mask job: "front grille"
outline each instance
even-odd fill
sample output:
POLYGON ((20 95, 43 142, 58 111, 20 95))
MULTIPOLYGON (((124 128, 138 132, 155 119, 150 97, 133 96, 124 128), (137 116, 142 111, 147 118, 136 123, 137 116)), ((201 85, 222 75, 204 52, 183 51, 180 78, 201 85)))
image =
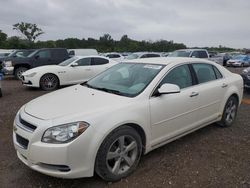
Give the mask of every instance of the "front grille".
POLYGON ((16 135, 16 140, 17 142, 22 148, 27 149, 28 147, 29 141, 21 136, 17 134, 16 135))
POLYGON ((20 125, 18 124, 19 127, 26 130, 30 132, 33 132, 37 127, 26 121, 21 118, 21 116, 19 116, 20 125))

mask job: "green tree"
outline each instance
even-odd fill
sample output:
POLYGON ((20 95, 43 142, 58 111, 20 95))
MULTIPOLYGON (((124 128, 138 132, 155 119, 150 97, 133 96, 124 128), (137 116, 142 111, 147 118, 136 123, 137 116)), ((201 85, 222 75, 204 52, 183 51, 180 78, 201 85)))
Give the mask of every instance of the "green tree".
POLYGON ((34 42, 37 37, 45 33, 41 30, 43 29, 37 28, 39 27, 35 24, 22 22, 21 23, 17 23, 13 25, 13 30, 16 30, 20 32, 25 36, 28 41, 33 42, 34 42))
POLYGON ((2 32, 2 30, 0 30, 0 47, 3 47, 5 42, 7 38, 7 34, 2 32))

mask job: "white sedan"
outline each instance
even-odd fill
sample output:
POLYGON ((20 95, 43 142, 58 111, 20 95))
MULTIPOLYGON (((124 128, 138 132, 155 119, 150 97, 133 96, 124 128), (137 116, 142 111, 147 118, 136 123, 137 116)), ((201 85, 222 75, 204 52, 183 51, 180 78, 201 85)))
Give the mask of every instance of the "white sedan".
POLYGON ((14 123, 13 141, 19 159, 32 169, 51 176, 66 178, 90 177, 96 173, 106 181, 116 181, 129 175, 135 170, 142 155, 147 153, 165 144, 212 123, 216 122, 223 127, 231 126, 236 118, 237 110, 241 102, 243 93, 243 81, 240 75, 231 73, 223 67, 211 61, 191 58, 161 58, 138 59, 118 64, 100 74, 83 84, 62 89, 35 99, 25 105, 18 111, 14 123))
POLYGON ((51 65, 43 66, 31 69, 27 71, 22 74, 22 81, 23 85, 31 87, 39 87, 44 90, 53 90, 63 85, 70 85, 74 84, 81 83, 88 80, 92 77, 109 68, 117 63, 117 62, 105 57, 99 56, 75 56, 63 62, 58 65, 51 65))

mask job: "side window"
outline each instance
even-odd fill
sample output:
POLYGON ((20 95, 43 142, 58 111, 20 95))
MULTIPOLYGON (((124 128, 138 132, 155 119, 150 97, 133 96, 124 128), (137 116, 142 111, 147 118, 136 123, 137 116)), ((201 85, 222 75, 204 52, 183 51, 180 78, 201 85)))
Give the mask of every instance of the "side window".
POLYGON ((160 55, 156 54, 148 54, 147 56, 148 58, 155 57, 160 57, 160 55))
POLYGON ((78 66, 89 66, 91 63, 91 58, 83 58, 75 62, 78 63, 78 66))
POLYGON ((197 51, 193 51, 191 55, 191 57, 199 58, 199 52, 197 51))
POLYGON ((207 55, 206 51, 199 51, 199 58, 208 58, 208 53, 207 55))
POLYGON ((116 54, 115 55, 114 53, 113 58, 120 58, 120 55, 116 54))
POLYGON ((214 66, 213 67, 214 71, 216 75, 216 78, 219 79, 223 77, 220 71, 214 66))
POLYGON ((181 89, 184 88, 191 86, 192 86, 192 79, 190 71, 188 65, 182 65, 180 66, 175 68, 168 73, 164 78, 160 84, 160 86, 166 83, 168 83, 178 85, 181 89))
POLYGON ((140 57, 142 58, 147 58, 147 54, 145 54, 140 57))
POLYGON ((51 54, 49 50, 43 50, 39 52, 38 52, 37 56, 38 54, 40 58, 51 58, 51 54))
POLYGON ((198 79, 199 84, 200 83, 202 83, 214 80, 216 80, 215 70, 214 72, 212 65, 199 63, 198 64, 194 64, 192 65, 194 69, 198 79))
POLYGON ((92 58, 91 65, 101 65, 109 63, 110 62, 106 59, 102 58, 92 58))

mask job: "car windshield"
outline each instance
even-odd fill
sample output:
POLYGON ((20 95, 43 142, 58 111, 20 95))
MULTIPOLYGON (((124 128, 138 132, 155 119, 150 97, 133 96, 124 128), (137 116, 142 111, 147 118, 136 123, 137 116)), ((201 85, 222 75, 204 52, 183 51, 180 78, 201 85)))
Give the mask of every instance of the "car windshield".
POLYGON ((236 55, 238 56, 235 56, 232 58, 237 60, 238 59, 243 59, 247 56, 241 55, 236 55))
POLYGON ((35 50, 35 51, 28 55, 27 57, 32 57, 40 50, 35 50))
POLYGON ((149 64, 137 63, 121 63, 123 64, 118 64, 114 66, 102 73, 82 85, 84 86, 103 91, 123 96, 132 97, 136 96, 142 92, 154 78, 162 69, 164 65, 149 64))
POLYGON ((189 57, 191 52, 192 51, 186 51, 182 50, 184 51, 177 50, 179 51, 174 51, 174 52, 168 55, 168 57, 189 57))
POLYGON ((75 56, 71 58, 66 60, 59 64, 61 66, 67 66, 73 62, 74 61, 78 59, 79 58, 75 56))

